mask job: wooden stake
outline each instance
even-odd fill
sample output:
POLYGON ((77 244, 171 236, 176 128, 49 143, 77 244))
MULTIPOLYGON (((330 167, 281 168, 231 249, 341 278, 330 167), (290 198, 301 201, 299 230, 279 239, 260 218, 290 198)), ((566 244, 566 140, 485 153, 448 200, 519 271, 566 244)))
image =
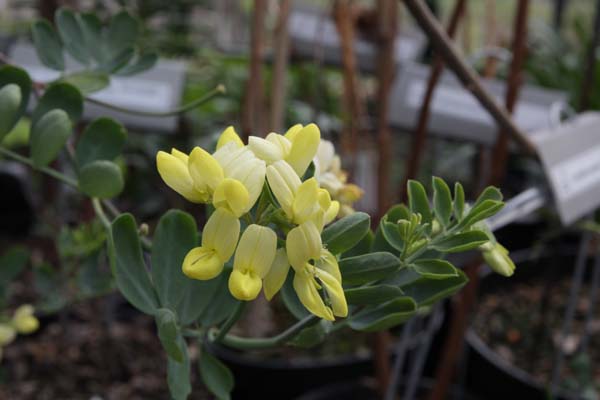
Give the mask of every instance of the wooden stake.
POLYGON ((274 34, 274 55, 273 76, 271 102, 270 130, 276 132, 282 132, 284 128, 286 96, 287 88, 287 72, 289 57, 289 37, 287 28, 290 9, 290 0, 281 0, 279 3, 279 13, 277 23, 274 34))

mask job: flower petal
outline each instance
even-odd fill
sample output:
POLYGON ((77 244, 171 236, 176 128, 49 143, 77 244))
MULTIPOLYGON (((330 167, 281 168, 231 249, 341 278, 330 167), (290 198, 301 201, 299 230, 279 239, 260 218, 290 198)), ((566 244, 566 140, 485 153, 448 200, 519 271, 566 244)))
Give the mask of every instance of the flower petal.
POLYGON ((182 270, 185 275, 191 279, 204 280, 212 279, 219 275, 223 269, 224 263, 215 250, 207 247, 196 247, 189 251, 183 261, 182 270))
POLYGON ((314 278, 301 273, 296 273, 293 282, 293 286, 300 301, 312 314, 330 321, 334 320, 333 311, 325 305, 318 292, 314 278))
POLYGON ((262 279, 266 276, 272 264, 275 257, 277 242, 277 237, 274 231, 270 228, 254 224, 250 224, 246 229, 242 235, 236 251, 234 262, 234 269, 252 272, 262 279))
POLYGON ((334 277, 328 273, 322 270, 318 272, 318 277, 327 292, 328 297, 335 316, 344 317, 348 316, 348 308, 344 292, 341 283, 334 277))
POLYGON ((289 231, 286 240, 286 249, 289 261, 292 266, 297 272, 302 270, 307 262, 319 258, 322 250, 322 244, 320 234, 316 226, 310 220, 289 231))
POLYGON ((229 143, 234 143, 236 147, 240 148, 244 146, 244 144, 235 130, 233 126, 229 126, 223 131, 218 140, 216 147, 218 149, 229 143))
POLYGON ((272 132, 267 135, 265 139, 270 142, 273 143, 278 146, 281 150, 282 154, 284 157, 288 155, 291 149, 291 144, 292 144, 290 140, 284 136, 273 132, 272 132))
POLYGON ((249 209, 252 208, 258 199, 262 191, 264 185, 266 170, 266 165, 264 161, 254 157, 253 158, 243 162, 232 172, 231 177, 240 181, 246 188, 249 194, 249 209))
POLYGON ((309 219, 320 209, 319 198, 319 189, 317 180, 314 178, 310 178, 300 185, 295 195, 292 207, 294 218, 294 223, 301 224, 309 219))
POLYGON ((231 212, 234 216, 239 217, 247 212, 251 207, 249 194, 247 189, 240 181, 229 178, 224 178, 216 188, 213 197, 213 203, 216 208, 223 208, 231 212))
POLYGON ((218 185, 224 178, 223 168, 219 164, 215 158, 203 149, 196 146, 190 154, 188 164, 189 172, 194 182, 195 187, 199 190, 211 193, 215 190, 218 185))
POLYGON ((320 132, 318 127, 314 124, 309 124, 296 133, 292 141, 292 146, 289 154, 285 159, 292 167, 300 177, 304 174, 308 166, 315 156, 320 142, 320 132))
POLYGON ((250 136, 248 146, 252 151, 258 158, 264 160, 268 164, 270 164, 283 159, 285 155, 282 148, 279 144, 274 143, 265 139, 254 136, 250 136))
POLYGON ((230 276, 228 284, 229 289, 234 298, 245 301, 254 300, 258 295, 262 287, 262 280, 254 273, 250 271, 244 272, 234 269, 230 276))
POLYGON ((293 211, 292 206, 296 192, 301 183, 299 178, 287 163, 282 160, 271 165, 266 168, 266 177, 275 197, 288 217, 289 218, 293 218, 293 211))
POLYGON ((303 125, 301 124, 295 124, 287 130, 284 136, 291 141, 293 141, 296 135, 303 127, 303 125))
POLYGON ((217 209, 209 218, 204 228, 202 238, 202 246, 210 249, 214 249, 225 264, 231 257, 236 248, 240 231, 240 223, 238 218, 228 211, 224 209, 217 209))
POLYGON ((183 162, 178 153, 180 153, 187 158, 184 154, 173 149, 176 155, 172 155, 162 151, 158 151, 156 159, 158 172, 165 183, 172 189, 181 195, 189 201, 196 203, 200 203, 208 201, 207 194, 195 189, 193 180, 188 170, 187 164, 183 162))
POLYGON ((268 273, 264 279, 264 293, 267 300, 271 300, 284 284, 289 271, 290 266, 286 252, 283 248, 277 249, 276 255, 268 273))
POLYGON ((324 225, 326 225, 332 222, 337 216, 340 210, 340 203, 337 201, 332 201, 329 208, 326 211, 324 215, 324 225))

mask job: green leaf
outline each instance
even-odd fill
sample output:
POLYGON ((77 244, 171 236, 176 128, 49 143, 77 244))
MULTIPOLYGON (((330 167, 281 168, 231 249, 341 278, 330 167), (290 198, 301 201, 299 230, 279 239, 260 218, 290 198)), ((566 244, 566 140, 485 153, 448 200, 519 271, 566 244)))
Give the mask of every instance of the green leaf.
POLYGON ((54 109, 43 116, 32 126, 30 135, 31 155, 32 161, 36 167, 41 167, 45 166, 55 159, 67 141, 72 131, 72 124, 67 114, 62 109, 54 109))
POLYGON ((404 204, 399 204, 394 206, 388 210, 384 217, 388 222, 396 223, 400 220, 410 220, 411 212, 404 204))
POLYGON ((349 326, 353 329, 361 331, 371 332, 384 330, 400 324, 406 321, 416 313, 416 304, 414 300, 409 297, 402 297, 375 307, 367 307, 350 318, 349 322, 349 326))
POLYGON ((452 199, 449 187, 443 180, 437 177, 433 177, 432 181, 433 193, 433 203, 435 214, 440 223, 445 227, 449 224, 452 213, 453 207, 452 199))
POLYGON ((405 243, 400 234, 399 228, 398 224, 382 220, 380 227, 381 232, 387 243, 399 252, 403 251, 405 243))
POLYGON ((118 75, 123 76, 129 76, 133 75, 138 74, 152 68, 156 63, 158 59, 158 54, 153 52, 148 53, 140 54, 137 59, 128 65, 122 68, 118 71, 118 75))
POLYGON ((97 63, 101 64, 105 62, 108 57, 106 48, 102 34, 102 24, 99 18, 93 13, 82 13, 76 16, 81 29, 83 38, 87 48, 91 55, 97 63))
POLYGON ((88 94, 99 91, 107 87, 110 82, 109 76, 105 73, 98 71, 80 71, 67 75, 60 79, 60 82, 66 82, 76 87, 84 94, 88 94))
POLYGON ((329 321, 321 319, 314 325, 308 327, 304 329, 296 336, 292 340, 288 342, 289 345, 305 349, 313 348, 315 346, 324 342, 330 332, 333 324, 329 321))
POLYGON ((87 49, 82 29, 74 13, 70 10, 63 8, 59 8, 55 14, 55 24, 65 49, 74 59, 85 65, 89 64, 89 53, 87 49))
POLYGON ((177 324, 176 315, 170 310, 165 308, 161 308, 156 311, 155 317, 159 338, 164 349, 170 358, 180 363, 184 361, 183 353, 178 344, 178 338, 180 334, 177 324))
POLYGON ((504 207, 504 202, 492 200, 486 199, 471 208, 459 225, 461 227, 465 228, 470 226, 478 222, 486 219, 494 215, 504 207))
POLYGON ((17 119, 14 123, 15 125, 19 118, 25 113, 28 104, 32 86, 32 81, 28 74, 24 69, 10 65, 5 65, 0 67, 0 88, 12 83, 16 84, 19 86, 21 94, 21 101, 17 119))
POLYGON ((116 54, 111 58, 101 67, 102 71, 110 73, 114 73, 118 71, 127 65, 135 55, 135 51, 133 47, 127 47, 116 54))
POLYGON ((88 163, 81 168, 78 175, 78 179, 79 189, 84 193, 90 197, 96 197, 102 199, 111 198, 119 194, 123 190, 124 184, 122 173, 118 165, 111 161, 103 160, 99 160, 88 163))
POLYGON ((152 276, 161 305, 168 308, 178 311, 178 306, 184 294, 184 290, 188 288, 188 282, 192 280, 185 276, 182 271, 183 260, 189 251, 198 243, 196 223, 192 216, 179 210, 170 210, 162 216, 154 235, 151 258, 152 262, 152 276))
POLYGON ((177 339, 177 343, 183 355, 183 359, 182 362, 178 362, 170 357, 167 357, 167 381, 171 396, 175 400, 183 400, 187 399, 192 390, 190 378, 191 368, 187 345, 184 339, 179 335, 177 339))
POLYGON ((485 201, 487 200, 491 200, 499 202, 502 201, 503 197, 502 194, 499 189, 493 186, 487 186, 482 192, 479 196, 476 201, 473 205, 473 208, 485 201))
POLYGON ((413 180, 409 180, 407 184, 408 186, 408 194, 409 206, 410 210, 414 213, 418 213, 422 216, 422 220, 424 223, 428 223, 432 221, 432 217, 428 199, 425 189, 422 184, 417 181, 413 180))
POLYGON ((366 305, 376 305, 404 296, 402 290, 397 287, 390 285, 375 285, 377 286, 358 287, 345 290, 346 299, 349 304, 366 305))
POLYGON ((31 30, 34 44, 38 57, 43 64, 52 69, 61 71, 65 69, 65 65, 61 42, 55 31, 50 24, 50 23, 44 20, 40 20, 35 22, 32 26, 31 30))
POLYGON ((436 244, 432 246, 432 248, 444 253, 452 253, 461 252, 477 248, 480 245, 489 241, 487 234, 478 230, 474 230, 456 234, 445 238, 436 244))
POLYGON ((391 253, 383 252, 376 252, 360 256, 341 259, 339 263, 340 270, 342 274, 343 284, 354 285, 359 285, 385 278, 400 268, 400 263, 398 258, 391 253))
POLYGON ((130 214, 122 214, 112 223, 109 253, 111 260, 111 267, 116 280, 117 286, 126 299, 133 305, 141 311, 150 315, 154 315, 159 303, 156 295, 142 256, 142 252, 136 224, 134 217, 130 214))
POLYGON ((212 305, 213 299, 216 295, 217 290, 222 288, 219 284, 220 280, 216 278, 208 281, 203 281, 188 279, 186 286, 182 291, 183 292, 181 300, 178 306, 178 314, 182 325, 187 325, 197 320, 202 313, 209 307, 212 305))
POLYGON ((66 112, 73 123, 77 122, 81 117, 83 110, 83 98, 80 91, 73 85, 63 82, 51 84, 40 99, 35 109, 32 114, 32 126, 36 123, 38 119, 51 110, 57 109, 61 109, 66 112))
POLYGON ((128 47, 133 47, 137 40, 140 30, 140 26, 138 21, 125 11, 122 11, 111 18, 106 35, 106 42, 110 53, 113 57, 128 47))
POLYGON ((454 188, 454 199, 453 203, 454 213, 456 220, 458 221, 462 220, 464 212, 465 198, 464 190, 462 185, 458 182, 456 182, 454 188))
POLYGON ((381 226, 379 226, 375 233, 375 237, 372 244, 371 251, 377 252, 378 251, 383 251, 398 255, 401 253, 390 245, 383 234, 381 226))
POLYGON ((431 279, 423 278, 403 286, 402 289, 406 295, 412 297, 419 306, 426 306, 432 304, 457 292, 466 284, 468 280, 465 274, 461 271, 457 270, 458 276, 446 279, 433 280, 431 279))
POLYGON ((342 254, 342 257, 351 257, 365 254, 371 252, 371 247, 374 241, 375 236, 370 229, 367 233, 353 248, 342 254))
POLYGON ((415 261, 412 267, 422 276, 426 278, 433 279, 444 279, 458 276, 458 273, 456 269, 452 264, 447 261, 438 259, 420 259, 422 260, 415 261))
POLYGON ((83 296, 97 297, 104 294, 113 288, 114 288, 112 276, 108 269, 103 268, 104 265, 105 251, 96 251, 81 261, 80 266, 77 272, 77 286, 83 296))
POLYGON ((111 118, 101 117, 93 121, 87 126, 77 144, 75 154, 77 162, 81 167, 93 161, 102 160, 113 160, 121 153, 126 141, 127 135, 125 128, 119 123, 111 118))
POLYGON ((2 87, 0 90, 0 143, 6 135, 14 128, 20 117, 19 113, 21 101, 21 88, 17 85, 12 83, 2 87))
POLYGON ((16 278, 26 265, 30 257, 29 251, 23 246, 14 246, 5 251, 0 258, 0 286, 3 286, 9 283, 15 278, 16 278))
POLYGON ((347 251, 353 248, 367 233, 370 227, 370 218, 367 213, 358 212, 345 217, 326 227, 322 234, 322 238, 323 242, 329 251, 333 254, 339 254, 347 251))
POLYGON ((199 369, 202 380, 210 392, 219 400, 229 400, 231 397, 231 392, 234 387, 234 379, 233 375, 227 366, 211 354, 204 348, 199 361, 199 369))
POLYGON ((294 272, 290 272, 286 278, 286 280, 280 291, 282 298, 284 304, 288 310, 296 319, 300 320, 311 314, 304 306, 299 299, 293 287, 293 282, 294 272))
POLYGON ((222 273, 219 276, 207 282, 216 281, 217 288, 214 293, 214 296, 199 317, 202 326, 207 327, 216 325, 224 321, 233 311, 236 307, 239 301, 232 297, 228 288, 228 282, 231 271, 230 267, 226 267, 222 273))
POLYGON ((421 279, 421 277, 414 269, 410 268, 403 268, 398 271, 380 282, 382 284, 396 286, 401 288, 406 285, 408 285, 421 279))

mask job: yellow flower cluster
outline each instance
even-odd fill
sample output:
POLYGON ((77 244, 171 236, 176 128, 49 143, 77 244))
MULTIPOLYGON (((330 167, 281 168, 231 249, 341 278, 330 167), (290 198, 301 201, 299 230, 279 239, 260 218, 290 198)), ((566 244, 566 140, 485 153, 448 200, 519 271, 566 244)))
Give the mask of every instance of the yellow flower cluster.
POLYGON ((353 204, 363 196, 364 192, 359 186, 351 183, 347 183, 347 173, 341 167, 341 161, 339 156, 335 153, 335 149, 332 142, 325 140, 321 140, 314 160, 315 168, 315 176, 319 182, 320 186, 327 190, 330 194, 331 198, 339 202, 340 206, 339 217, 346 216, 355 212, 353 204))
POLYGON ((244 144, 232 127, 227 128, 218 139, 216 151, 212 154, 196 146, 189 155, 173 149, 170 154, 162 151, 157 154, 157 168, 165 183, 189 201, 214 205, 215 209, 204 227, 201 246, 190 250, 184 260, 182 268, 184 274, 192 279, 207 280, 217 277, 233 255, 233 270, 229 279, 229 290, 236 299, 247 301, 255 299, 262 289, 269 300, 282 288, 291 266, 295 272, 293 286, 300 300, 309 311, 322 318, 334 321, 334 316, 345 317, 348 311, 337 260, 322 244, 321 235, 324 226, 335 219, 340 209, 340 203, 332 200, 328 190, 321 188, 317 179, 313 177, 302 181, 304 174, 316 155, 321 141, 319 129, 315 124, 295 125, 283 135, 271 133, 264 138, 250 136, 248 146, 244 144), (266 183, 269 187, 285 217, 284 227, 274 221, 248 225, 240 237, 241 220, 255 205, 266 183), (326 293, 326 302, 322 296, 322 292, 326 293))
POLYGON ((19 306, 13 315, 12 319, 6 323, 0 323, 0 360, 2 357, 2 348, 11 343, 15 339, 17 334, 30 334, 37 330, 39 326, 39 322, 34 313, 34 309, 30 304, 19 306))

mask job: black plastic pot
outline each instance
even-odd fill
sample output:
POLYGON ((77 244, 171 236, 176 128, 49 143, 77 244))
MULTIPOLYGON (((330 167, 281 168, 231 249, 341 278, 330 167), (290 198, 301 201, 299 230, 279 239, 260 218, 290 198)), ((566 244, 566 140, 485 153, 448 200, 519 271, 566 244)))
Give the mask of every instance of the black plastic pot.
MULTIPOLYGON (((231 398, 238 400, 262 398, 266 400, 271 399, 278 400, 294 398, 314 388, 338 382, 358 381, 360 378, 374 375, 372 354, 350 354, 319 358, 304 357, 300 358, 266 358, 260 353, 243 353, 218 345, 210 345, 209 350, 226 364, 232 371, 235 377, 235 387, 231 398)), ((421 342, 423 335, 415 334, 408 345, 408 349, 413 348, 421 342)), ((439 313, 435 325, 436 329, 440 327, 443 317, 443 313, 439 313)), ((390 360, 394 359, 395 345, 390 352, 390 360)))
MULTIPOLYGON (((364 382, 350 381, 330 384, 310 391, 296 398, 296 400, 380 400, 381 396, 373 387, 364 382)), ((426 398, 429 393, 434 386, 434 381, 430 378, 422 378, 415 399, 426 398)), ((452 387, 449 392, 447 398, 451 399, 474 400, 478 398, 466 393, 456 387, 452 387)), ((398 393, 401 397, 405 388, 400 384, 398 393)))
MULTIPOLYGON (((504 400, 508 398, 535 400, 546 400, 550 398, 549 389, 535 380, 531 374, 504 359, 487 344, 473 329, 469 329, 466 336, 467 350, 467 371, 466 380, 467 386, 472 392, 490 400, 504 400)), ((573 248, 563 249, 557 256, 545 258, 536 263, 525 263, 518 265, 515 275, 509 279, 491 273, 482 278, 480 285, 480 293, 489 294, 517 283, 541 279, 557 279, 572 275, 575 261, 575 252, 573 248)), ((575 394, 562 392, 554 399, 574 400, 580 398, 575 394)))

